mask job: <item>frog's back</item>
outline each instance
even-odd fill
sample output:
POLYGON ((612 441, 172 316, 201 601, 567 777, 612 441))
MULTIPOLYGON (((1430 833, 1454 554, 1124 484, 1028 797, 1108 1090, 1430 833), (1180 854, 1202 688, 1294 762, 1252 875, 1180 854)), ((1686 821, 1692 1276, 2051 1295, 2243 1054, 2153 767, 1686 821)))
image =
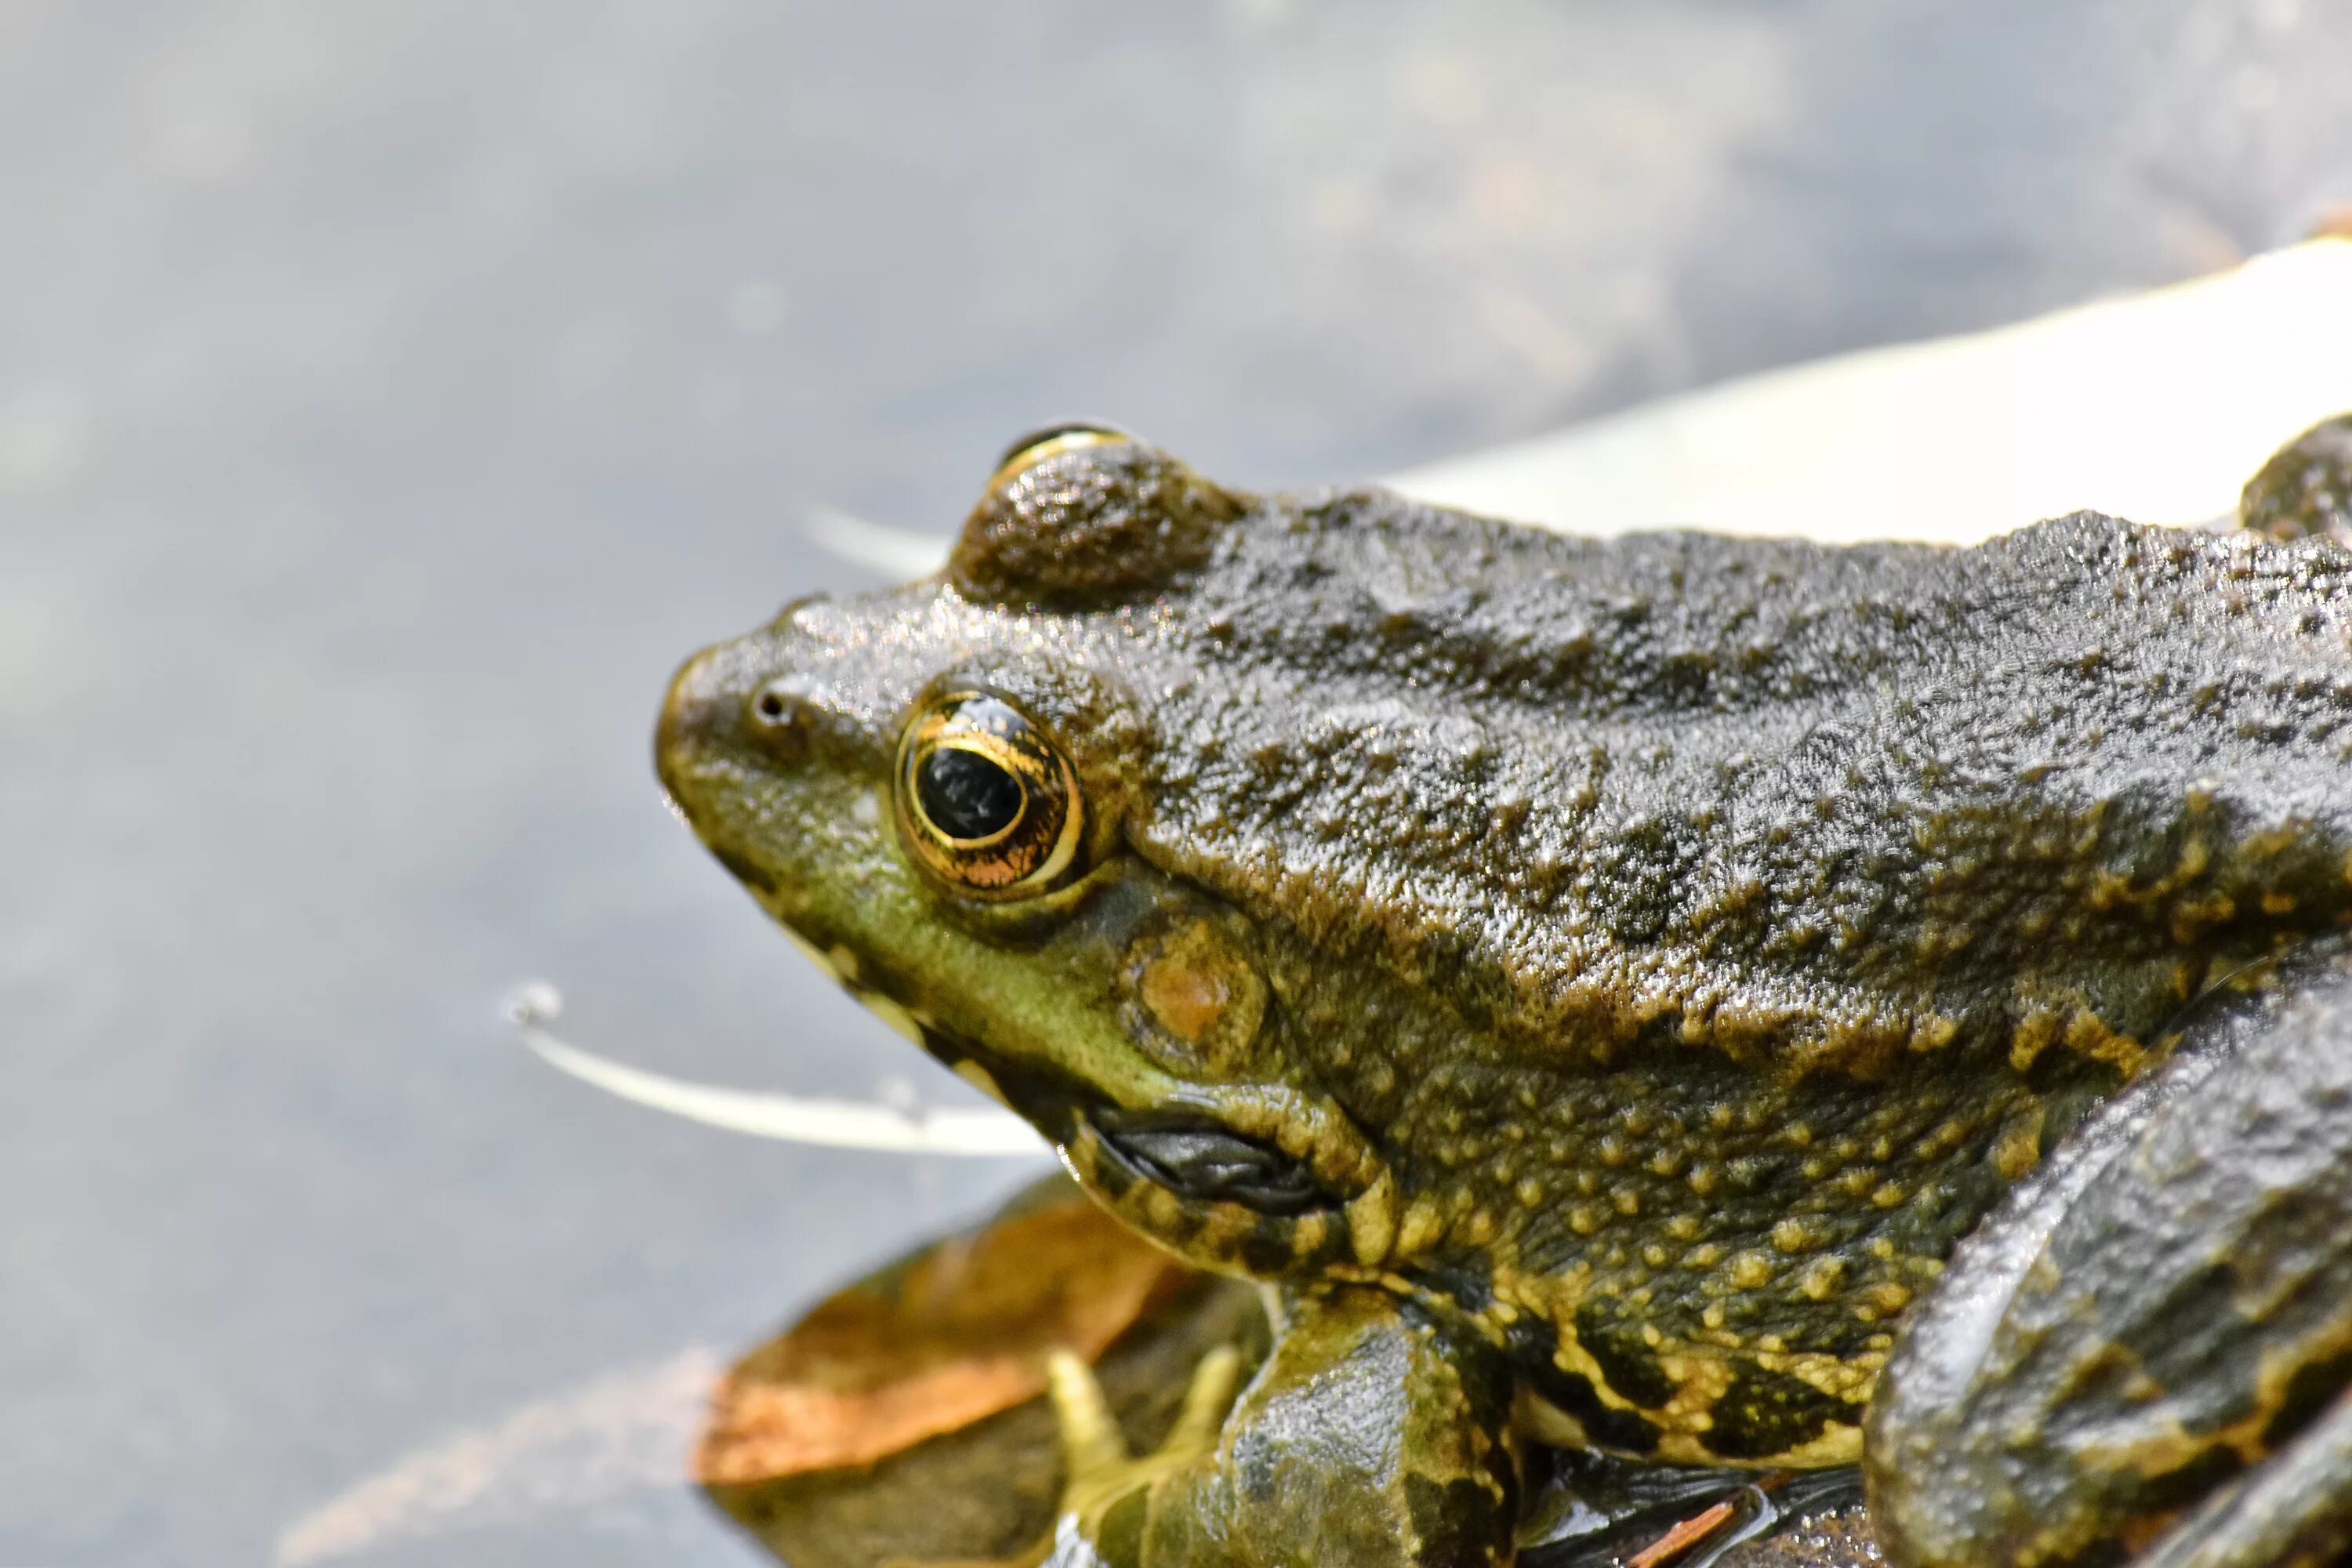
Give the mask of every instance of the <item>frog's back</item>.
POLYGON ((1610 1056, 1663 1034, 1744 1059, 1876 1075, 1902 1052, 1981 1048, 2024 1067, 2053 1045, 2135 1071, 2168 1013, 2217 975, 2351 916, 2352 555, 2327 542, 2190 534, 2077 513, 1965 551, 1900 543, 1844 547, 1672 533, 1585 541, 1433 510, 1374 491, 1265 504, 1227 529, 1167 632, 1207 679, 1172 681, 1152 816, 1135 830, 1144 852, 1216 888, 1310 952, 1438 984, 1463 1016, 1535 1049, 1610 1056))

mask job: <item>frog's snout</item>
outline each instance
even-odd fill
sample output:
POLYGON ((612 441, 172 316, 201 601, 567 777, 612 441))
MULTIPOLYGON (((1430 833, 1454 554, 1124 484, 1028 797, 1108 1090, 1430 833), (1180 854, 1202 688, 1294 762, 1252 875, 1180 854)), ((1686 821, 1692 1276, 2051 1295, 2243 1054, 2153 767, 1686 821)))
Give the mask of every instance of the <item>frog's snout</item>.
POLYGON ((655 757, 657 774, 673 798, 682 798, 684 782, 691 773, 694 760, 731 737, 740 722, 740 698, 723 679, 723 644, 697 653, 682 667, 671 681, 660 710, 655 734, 655 757))
POLYGON ((698 763, 719 754, 750 751, 767 761, 788 765, 801 761, 819 716, 796 677, 774 674, 772 658, 755 637, 714 645, 691 658, 674 677, 659 714, 655 741, 656 772, 674 798, 683 800, 698 763))

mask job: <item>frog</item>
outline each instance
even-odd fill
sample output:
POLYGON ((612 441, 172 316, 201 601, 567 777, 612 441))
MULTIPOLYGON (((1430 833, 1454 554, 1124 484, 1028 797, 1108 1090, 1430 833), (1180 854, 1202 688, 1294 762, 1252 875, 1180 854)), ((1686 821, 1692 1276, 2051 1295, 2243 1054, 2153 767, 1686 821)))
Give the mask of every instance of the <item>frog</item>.
POLYGON ((2188 531, 2078 511, 1966 547, 1724 537, 1689 530, 1588 537, 1451 510, 1368 486, 1265 494, 1224 485, 1113 426, 1080 423, 1025 436, 992 468, 941 570, 901 588, 793 600, 767 625, 696 653, 673 678, 656 728, 656 770, 676 814, 812 960, 916 1046, 1038 1129, 1091 1201, 1187 1265, 1256 1284, 1270 1330, 1262 1358, 1203 1355, 1171 1439, 1128 1452, 1076 1359, 1050 1369, 1069 1455, 1058 1523, 1024 1561, 1145 1567, 1511 1564, 1538 1454, 1780 1476, 1860 1464, 1880 1545, 1903 1565, 2321 1563, 2352 1541, 2352 549, 2249 489, 2263 528, 2188 531))

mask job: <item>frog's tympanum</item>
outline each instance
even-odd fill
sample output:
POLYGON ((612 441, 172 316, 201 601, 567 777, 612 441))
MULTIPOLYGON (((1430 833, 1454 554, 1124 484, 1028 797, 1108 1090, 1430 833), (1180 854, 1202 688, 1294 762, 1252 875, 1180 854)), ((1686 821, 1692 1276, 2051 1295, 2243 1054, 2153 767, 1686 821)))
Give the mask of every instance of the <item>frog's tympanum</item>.
MULTIPOLYGON (((1267 1286, 1272 1344, 1225 1410, 1142 1456, 1087 1430, 1083 1363, 1054 1363, 1072 1440, 1054 1560, 1137 1566, 1510 1563, 1538 1450, 1582 1449, 1641 1463, 1789 1471, 1863 1463, 1874 1529, 1902 1564, 2260 1564, 2333 1559, 2352 1530, 2352 555, 2321 527, 2196 534, 2077 513, 1968 549, 1651 535, 1583 540, 1429 508, 1373 489, 1272 498, 1224 489, 1144 442, 1082 426, 1023 442, 989 480, 942 574, 899 590, 791 605, 768 626, 697 656, 675 679, 657 738, 661 778, 702 840, 821 963, 920 1046, 1038 1126, 1104 1209, 1184 1260, 1267 1286)), ((1223 1407, 1234 1358, 1207 1354, 1196 1406, 1223 1407)))

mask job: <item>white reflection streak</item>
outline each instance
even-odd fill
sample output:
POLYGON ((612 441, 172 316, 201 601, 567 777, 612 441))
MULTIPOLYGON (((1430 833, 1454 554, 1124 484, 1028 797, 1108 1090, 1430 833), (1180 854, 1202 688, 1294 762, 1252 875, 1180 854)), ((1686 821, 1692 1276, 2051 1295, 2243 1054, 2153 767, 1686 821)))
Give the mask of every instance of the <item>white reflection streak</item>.
POLYGON ((926 577, 940 570, 947 559, 950 541, 936 535, 920 533, 876 523, 827 505, 817 505, 803 516, 803 531, 814 545, 838 559, 873 570, 893 581, 926 577))
POLYGON ((520 988, 505 1007, 522 1044, 556 1069, 625 1100, 705 1125, 780 1142, 877 1152, 974 1157, 1038 1157, 1050 1152, 1033 1128, 1009 1112, 991 1108, 942 1109, 912 1113, 873 1102, 812 1098, 705 1085, 634 1068, 570 1045, 546 1026, 561 1013, 562 998, 553 986, 538 981, 520 988))
POLYGON ((711 1350, 695 1347, 657 1363, 620 1370, 543 1400, 530 1403, 485 1426, 456 1432, 412 1451, 289 1523, 278 1535, 272 1558, 277 1568, 297 1568, 373 1552, 383 1546, 556 1516, 576 1515, 638 1492, 676 1489, 686 1480, 687 1458, 725 1363, 711 1350))

